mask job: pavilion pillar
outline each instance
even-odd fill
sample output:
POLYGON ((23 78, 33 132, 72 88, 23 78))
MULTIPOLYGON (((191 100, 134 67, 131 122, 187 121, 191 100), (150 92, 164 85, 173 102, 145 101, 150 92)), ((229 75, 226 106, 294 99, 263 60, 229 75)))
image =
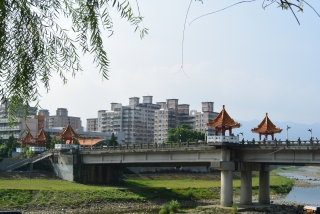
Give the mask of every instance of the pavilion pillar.
POLYGON ((264 171, 265 170, 261 170, 259 173, 259 193, 258 202, 261 204, 270 204, 270 174, 268 170, 264 171))

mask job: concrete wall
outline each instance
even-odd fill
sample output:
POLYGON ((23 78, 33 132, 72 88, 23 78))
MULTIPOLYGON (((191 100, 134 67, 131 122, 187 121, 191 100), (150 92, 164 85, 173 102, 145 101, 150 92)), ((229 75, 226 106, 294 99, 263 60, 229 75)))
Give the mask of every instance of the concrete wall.
POLYGON ((55 156, 53 162, 53 169, 56 175, 61 178, 65 180, 72 181, 74 181, 73 159, 73 155, 66 155, 60 154, 59 156, 55 156))

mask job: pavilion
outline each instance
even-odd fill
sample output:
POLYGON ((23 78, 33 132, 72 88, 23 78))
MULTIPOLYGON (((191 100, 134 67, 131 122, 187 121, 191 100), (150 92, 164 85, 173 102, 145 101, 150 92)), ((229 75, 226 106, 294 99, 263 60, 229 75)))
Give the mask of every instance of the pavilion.
POLYGON ((225 109, 225 105, 223 105, 223 109, 222 110, 214 119, 214 120, 207 123, 207 126, 214 127, 215 129, 215 135, 219 135, 219 131, 221 131, 222 136, 225 136, 226 129, 227 130, 229 131, 229 135, 232 136, 232 129, 234 128, 238 128, 242 125, 241 124, 233 120, 229 115, 225 109))
POLYGON ((267 140, 268 136, 269 135, 273 136, 272 137, 272 140, 274 140, 274 134, 277 133, 281 133, 282 131, 282 129, 276 127, 269 118, 268 115, 268 113, 266 113, 266 115, 264 119, 262 121, 258 126, 258 127, 252 129, 251 131, 254 133, 259 133, 259 138, 261 141, 261 136, 264 135, 267 140))

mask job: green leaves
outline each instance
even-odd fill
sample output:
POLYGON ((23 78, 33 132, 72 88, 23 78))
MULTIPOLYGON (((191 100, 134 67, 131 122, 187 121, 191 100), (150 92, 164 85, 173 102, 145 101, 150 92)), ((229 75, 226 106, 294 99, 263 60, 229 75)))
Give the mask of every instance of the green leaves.
POLYGON ((31 102, 38 101, 40 95, 38 89, 43 86, 48 92, 50 89, 50 79, 54 74, 58 74, 65 85, 67 82, 66 74, 71 73, 73 77, 82 69, 79 56, 76 47, 80 46, 83 54, 89 53, 93 55, 93 61, 100 70, 104 79, 108 79, 108 74, 110 61, 104 48, 102 37, 102 28, 110 32, 109 36, 113 35, 113 23, 109 11, 113 7, 120 13, 120 17, 126 19, 130 24, 135 26, 135 31, 139 31, 141 39, 147 33, 147 29, 139 27, 143 19, 141 16, 135 16, 132 8, 128 0, 119 1, 115 0, 43 0, 34 1, 28 0, 1 0, 0 5, 0 79, 0 97, 2 101, 8 103, 9 107, 9 116, 14 117, 17 110, 21 111, 21 106, 24 106, 24 113, 26 114, 31 102), (59 18, 63 17, 67 19, 71 22, 74 37, 70 37, 70 32, 59 25, 59 18))

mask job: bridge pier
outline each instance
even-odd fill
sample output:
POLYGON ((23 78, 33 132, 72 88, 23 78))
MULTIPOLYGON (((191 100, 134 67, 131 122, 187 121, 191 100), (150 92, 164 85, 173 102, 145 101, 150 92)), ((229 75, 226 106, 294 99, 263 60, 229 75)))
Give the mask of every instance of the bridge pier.
POLYGON ((233 171, 229 170, 222 170, 221 173, 221 195, 220 204, 223 206, 227 207, 231 207, 233 202, 233 171))
POLYGON ((262 171, 262 169, 259 173, 259 195, 258 200, 259 204, 270 204, 270 172, 268 171, 262 171))
POLYGON ((252 203, 252 172, 251 170, 247 170, 245 171, 241 171, 241 182, 240 199, 240 204, 247 205, 251 205, 252 203))

